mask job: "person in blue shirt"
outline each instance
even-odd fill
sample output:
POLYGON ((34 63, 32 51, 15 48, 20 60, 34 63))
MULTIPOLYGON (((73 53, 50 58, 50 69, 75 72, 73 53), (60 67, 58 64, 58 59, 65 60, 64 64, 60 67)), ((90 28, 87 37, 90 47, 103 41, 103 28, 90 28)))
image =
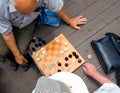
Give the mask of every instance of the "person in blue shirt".
MULTIPOLYGON (((22 30, 23 33, 27 34, 32 34, 33 29, 34 31, 33 23, 35 23, 34 21, 38 16, 40 13, 40 9, 39 11, 35 11, 40 5, 43 1, 46 4, 48 9, 52 11, 57 13, 65 22, 73 28, 78 29, 79 31, 80 27, 78 25, 82 24, 86 24, 87 20, 87 19, 82 16, 77 17, 73 18, 69 17, 65 11, 64 12, 63 5, 63 0, 0 0, 0 34, 0 55, 4 56, 5 54, 6 56, 7 51, 11 51, 14 57, 17 64, 13 63, 11 65, 13 68, 14 66, 13 70, 17 70, 18 64, 20 65, 24 65, 28 63, 28 61, 23 54, 29 42, 27 39, 30 38, 30 35, 27 36, 29 37, 21 36, 20 36, 21 34, 17 33, 22 30), (24 42, 25 42, 24 46, 22 46, 20 45, 24 42), (15 35, 14 32, 19 34, 18 35, 18 36, 15 35), (21 39, 20 37, 22 37, 22 39, 23 40, 15 40, 17 39, 21 39), (29 33, 28 31, 29 29, 29 33)), ((26 68, 26 72, 28 69, 26 68)))

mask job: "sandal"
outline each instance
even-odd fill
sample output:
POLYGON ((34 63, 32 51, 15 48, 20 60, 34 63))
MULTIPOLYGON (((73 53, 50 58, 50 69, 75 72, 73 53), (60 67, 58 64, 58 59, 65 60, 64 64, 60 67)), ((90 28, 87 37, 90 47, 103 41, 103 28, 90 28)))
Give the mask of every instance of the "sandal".
POLYGON ((30 65, 31 64, 27 63, 23 65, 22 66, 22 71, 25 72, 29 70, 30 66, 30 65))
POLYGON ((14 63, 10 62, 11 69, 14 71, 17 71, 18 70, 18 66, 20 66, 16 63, 14 63))

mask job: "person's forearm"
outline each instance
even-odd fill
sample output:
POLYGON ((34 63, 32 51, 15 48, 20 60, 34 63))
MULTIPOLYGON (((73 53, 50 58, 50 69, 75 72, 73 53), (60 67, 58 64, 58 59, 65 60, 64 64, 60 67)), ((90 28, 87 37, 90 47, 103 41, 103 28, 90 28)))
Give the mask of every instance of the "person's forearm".
POLYGON ((9 33, 5 35, 4 34, 2 35, 7 45, 12 52, 15 57, 21 56, 20 55, 20 53, 18 48, 16 44, 15 38, 12 32, 9 33))
POLYGON ((66 13, 64 10, 65 9, 61 9, 57 14, 68 24, 70 24, 70 18, 66 13))
POLYGON ((101 84, 108 83, 113 83, 113 82, 105 77, 99 73, 95 73, 95 74, 91 76, 93 78, 101 84))

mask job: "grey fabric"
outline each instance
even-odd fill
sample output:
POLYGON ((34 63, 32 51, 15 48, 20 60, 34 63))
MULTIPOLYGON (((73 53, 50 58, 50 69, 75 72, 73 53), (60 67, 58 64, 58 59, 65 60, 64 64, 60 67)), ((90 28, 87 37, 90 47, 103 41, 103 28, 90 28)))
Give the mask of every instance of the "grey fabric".
MULTIPOLYGON (((21 13, 17 11, 13 4, 8 0, 5 0, 5 3, 3 3, 0 7, 0 12, 1 10, 0 15, 0 33, 5 34, 10 33, 8 32, 12 31, 12 26, 19 27, 20 29, 26 26, 32 22, 32 21, 36 19, 40 12, 41 11, 37 12, 31 12, 33 13, 29 16, 25 15, 26 14, 21 14, 21 13)), ((2 0, 0 0, 0 2, 4 2, 4 1, 4 0, 2 0)), ((38 3, 39 5, 39 2, 38 3)))
POLYGON ((60 11, 64 4, 63 5, 63 0, 43 0, 44 2, 45 3, 46 3, 48 9, 52 11, 58 13, 56 12, 60 11))
MULTIPOLYGON (((31 23, 34 19, 36 19, 40 12, 41 11, 36 12, 32 12, 30 16, 24 15, 26 14, 21 14, 21 13, 17 11, 13 4, 8 0, 0 0, 0 33, 5 34, 10 33, 8 32, 12 31, 12 25, 20 28, 20 29, 26 26, 31 23)), ((48 9, 52 11, 57 12, 63 7, 63 0, 43 0, 47 5, 48 9)), ((38 8, 41 4, 42 0, 37 0, 37 6, 38 8)))
MULTIPOLYGON (((37 12, 31 12, 33 13, 29 16, 22 14, 16 10, 16 9, 12 3, 8 0, 0 0, 0 34, 1 32, 0 37, 0 55, 1 55, 5 56, 9 51, 9 50, 1 35, 2 34, 7 34, 13 30, 14 30, 15 38, 16 38, 16 42, 19 48, 21 53, 23 54, 25 51, 28 44, 32 38, 32 33, 34 29, 34 24, 33 19, 34 21, 39 14, 40 12, 41 11, 37 12), (20 28, 21 29, 13 29, 13 26, 20 28)), ((47 9, 53 10, 51 11, 58 12, 63 6, 63 0, 43 0, 46 4, 50 4, 46 6, 49 8, 47 9)), ((37 0, 37 6, 38 8, 41 4, 42 0, 37 0)))
POLYGON ((34 88, 35 92, 33 93, 70 93, 70 91, 68 87, 63 83, 62 82, 50 79, 44 76, 43 76, 39 78, 36 85, 35 90, 34 88))

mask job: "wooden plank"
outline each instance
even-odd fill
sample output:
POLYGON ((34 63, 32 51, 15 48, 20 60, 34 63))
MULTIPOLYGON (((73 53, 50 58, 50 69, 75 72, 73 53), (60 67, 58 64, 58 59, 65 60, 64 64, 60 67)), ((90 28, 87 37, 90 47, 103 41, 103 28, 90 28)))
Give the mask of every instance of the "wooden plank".
MULTIPOLYGON (((73 72, 78 75, 83 79, 86 78, 86 74, 84 72, 82 67, 79 68, 75 71, 73 72)), ((98 70, 100 67, 100 65, 95 55, 93 55, 93 57, 91 59, 87 60, 89 62, 95 65, 97 68, 98 70)))
MULTIPOLYGON (((34 32, 34 36, 38 36, 39 35, 41 36, 41 38, 44 38, 48 34, 52 32, 57 29, 58 29, 47 25, 42 25, 41 23, 40 25, 37 25, 35 32, 34 32)), ((75 2, 74 0, 64 0, 64 7, 63 7, 65 9, 68 8, 69 6, 75 2)), ((64 25, 63 22, 61 22, 61 26, 64 25)), ((77 0, 76 0, 77 1, 77 0)), ((78 1, 79 1, 79 0, 78 1)))
POLYGON ((76 0, 78 1, 75 0, 73 4, 65 9, 68 14, 70 17, 74 17, 75 16, 79 14, 77 13, 79 13, 86 9, 93 4, 99 0, 76 0))
MULTIPOLYGON (((32 72, 34 71, 30 68, 27 72, 25 72, 14 80, 12 82, 5 86, 5 89, 9 89, 9 93, 16 93, 14 92, 18 91, 19 88, 23 87, 24 89, 24 84, 28 82, 32 82, 30 81, 35 78, 38 74, 39 73, 32 72)), ((19 72, 18 71, 18 73, 19 73, 19 72)), ((11 76, 12 76, 12 75, 11 74, 11 76)))
MULTIPOLYGON (((119 33, 119 27, 120 21, 118 20, 119 18, 118 19, 113 21, 112 23, 108 25, 102 30, 92 37, 83 44, 82 45, 79 50, 81 50, 81 53, 85 53, 85 56, 87 56, 89 52, 90 54, 92 51, 90 44, 90 41, 94 39, 94 40, 97 39, 102 38, 100 37, 104 36, 104 34, 108 31, 116 33, 119 33)), ((97 58, 96 59, 96 55, 94 54, 92 59, 86 60, 91 63, 92 63, 97 67, 100 72, 101 73, 106 77, 112 80, 113 77, 114 79, 114 73, 106 74, 104 73, 97 58)), ((99 87, 95 84, 97 83, 92 83, 92 82, 91 79, 85 82, 87 82, 87 85, 91 92, 92 92, 99 87), (91 85, 91 83, 92 84, 92 88, 91 85)), ((87 78, 85 74, 82 70, 82 68, 79 68, 78 70, 73 73, 75 73, 80 76, 84 79, 87 79, 85 78, 89 79, 89 78, 87 78)))
POLYGON ((63 0, 64 2, 64 9, 68 7, 76 1, 78 0, 63 0))
POLYGON ((22 84, 24 85, 20 86, 18 87, 20 88, 14 89, 14 93, 16 93, 17 90, 17 93, 31 93, 33 90, 36 84, 38 79, 38 78, 41 76, 37 75, 35 76, 28 81, 22 84))
POLYGON ((16 71, 12 71, 8 61, 6 62, 4 62, 0 64, 3 69, 3 71, 0 76, 0 89, 1 89, 13 81, 15 80, 13 79, 15 79, 21 75, 22 73, 19 69, 16 73, 16 71))
MULTIPOLYGON (((50 33, 48 33, 44 35, 43 32, 39 31, 39 33, 38 33, 40 37, 42 37, 48 42, 52 40, 53 38, 57 36, 61 33, 63 33, 67 36, 73 33, 72 29, 73 30, 75 30, 65 24, 63 25, 62 25, 58 28, 55 30, 54 30, 50 28, 50 33), (52 32, 52 30, 53 30, 53 31, 52 32)), ((84 9, 85 9, 89 6, 94 3, 95 0, 94 0, 91 2, 88 1, 90 0, 85 1, 88 2, 86 1, 90 2, 86 5, 85 4, 81 10, 84 9)), ((65 11, 66 9, 66 13, 68 11, 66 7, 65 11)), ((71 5, 75 7, 75 5, 73 4, 71 5)), ((78 1, 80 2, 79 0, 78 1)), ((81 3, 82 3, 83 2, 81 2, 81 3)), ((76 4, 76 3, 75 2, 75 4, 76 4)), ((69 12, 70 12, 70 11, 69 10, 69 12)), ((75 16, 75 15, 74 14, 74 16, 75 16)), ((48 29, 48 31, 49 31, 49 30, 48 29)), ((44 33, 45 33, 45 32, 44 31, 44 33)))
POLYGON ((105 36, 104 34, 107 32, 113 32, 117 34, 119 34, 120 29, 119 28, 120 20, 119 22, 116 18, 112 23, 108 25, 103 29, 91 37, 83 43, 78 47, 77 46, 77 50, 82 54, 82 56, 86 57, 87 55, 91 54, 92 50, 93 51, 91 47, 90 43, 92 40, 96 40, 101 38, 105 36))
MULTIPOLYGON (((97 17, 92 20, 92 21, 88 22, 88 24, 85 25, 83 28, 83 29, 81 29, 81 31, 79 32, 79 31, 77 31, 70 36, 70 37, 67 38, 72 42, 73 45, 76 47, 79 46, 80 44, 83 43, 85 40, 89 39, 89 37, 90 37, 96 33, 101 29, 103 28, 109 23, 113 20, 120 15, 119 13, 118 15, 114 14, 114 16, 113 15, 108 15, 108 12, 110 12, 111 9, 112 9, 111 13, 113 13, 112 11, 119 11, 120 8, 120 2, 117 3, 116 4, 112 4, 116 2, 113 2, 113 0, 111 0, 111 3, 108 3, 108 2, 110 2, 110 0, 106 0, 107 2, 106 2, 106 5, 105 3, 104 0, 100 0, 100 2, 97 2, 97 3, 100 3, 101 2, 101 5, 105 4, 104 6, 101 6, 102 8, 96 8, 97 11, 96 12, 99 11, 98 15, 99 14, 99 16, 97 15, 97 17), (107 20, 107 22, 105 22, 102 19, 105 18, 107 20), (109 8, 111 6, 110 11, 109 8), (107 3, 110 5, 108 6, 107 3), (116 7, 117 7, 117 10, 116 10, 116 7), (99 14, 100 12, 101 14, 99 14), (110 18, 109 16, 111 16, 110 18), (107 19, 109 19, 108 21, 107 19), (103 9, 101 10, 101 9, 103 9), (112 6, 113 5, 113 6, 112 6), (105 6, 105 7, 104 6, 105 6), (98 10, 97 10, 98 9, 98 10), (100 9, 100 10, 99 9, 100 9), (107 10, 106 9, 107 9, 107 10), (105 10, 106 10, 106 11, 105 10), (102 12, 102 13, 101 12, 102 12), (106 13, 107 13, 107 14, 106 13)), ((97 7, 97 6, 95 6, 92 8, 93 11, 93 8, 97 7)), ((89 15, 89 13, 88 14, 89 15)), ((96 4, 97 5, 97 4, 96 4)))
MULTIPOLYGON (((93 17, 91 17, 92 22, 93 21, 97 19, 96 17, 98 16, 98 14, 100 14, 100 13, 104 13, 104 12, 106 9, 109 9, 110 6, 113 6, 113 5, 116 6, 116 5, 114 5, 115 4, 115 2, 112 2, 109 6, 106 7, 106 6, 105 6, 105 10, 103 9, 103 7, 102 7, 103 10, 102 11, 96 10, 99 11, 99 13, 97 12, 98 14, 96 14, 96 16, 93 17), (96 19, 94 19, 95 17, 96 19), (94 19, 94 20, 93 19, 94 19)), ((69 28, 64 28, 65 30, 69 28)), ((83 37, 88 35, 83 35, 83 37)), ((105 5, 109 2, 107 2, 106 4, 104 4, 105 5)), ((94 21, 93 24, 90 25, 93 25, 94 24, 94 21)), ((94 6, 94 8, 97 6, 94 6)), ((77 36, 77 39, 79 36, 77 36)), ((115 18, 111 19, 112 20, 115 18)), ((98 4, 100 4, 99 2, 98 4)), ((92 10, 93 8, 91 8, 92 10)), ((95 24, 97 24, 96 22, 95 24)), ((103 24, 106 25, 106 24, 103 24)), ((85 41, 85 40, 82 40, 85 41)), ((73 39, 73 38, 71 40, 73 39)), ((102 5, 102 4, 101 4, 102 5)), ((118 5, 119 5, 119 4, 118 5)), ((99 8, 98 8, 99 9, 99 8)), ((114 10, 114 9, 113 9, 114 10)), ((118 10, 117 11, 118 11, 118 10)), ((95 13, 96 13, 96 12, 95 13)), ((103 14, 104 15, 104 14, 103 14)), ((117 15, 118 16, 118 15, 117 15)), ((109 21, 110 21, 110 20, 109 21)), ((110 22, 109 22, 110 23, 110 22)), ((102 24, 102 23, 101 23, 102 24)), ((119 26, 118 26, 119 27, 119 26)), ((97 29, 97 28, 96 28, 97 29)), ((100 28, 99 28, 100 29, 100 28)), ((61 32, 62 32, 62 31, 61 32)), ((73 41, 74 42, 74 41, 73 41)), ((81 71, 81 70, 80 71, 81 71)), ((78 74, 78 73, 77 74, 78 74)))
MULTIPOLYGON (((94 54, 92 58, 86 61, 93 64, 97 67, 98 70, 101 69, 101 66, 95 54, 94 54)), ((81 67, 75 71, 73 72, 76 74, 82 78, 82 79, 86 79, 87 78, 85 73, 84 72, 82 67, 81 67)), ((106 76, 109 78, 111 78, 111 74, 107 74, 106 76)), ((101 73, 105 75, 105 73, 104 73, 102 69, 101 73)), ((112 72, 112 74, 113 74, 113 73, 112 72)))
MULTIPOLYGON (((63 33, 67 38, 68 36, 68 38, 70 41, 75 47, 81 43, 79 42, 84 42, 85 38, 87 38, 88 35, 89 37, 92 33, 92 31, 91 30, 92 28, 90 29, 88 28, 90 28, 89 25, 91 26, 91 24, 93 28, 94 29, 95 28, 99 29, 104 25, 106 24, 100 23, 99 24, 101 24, 96 27, 94 27, 93 26, 97 25, 98 23, 93 24, 95 23, 93 23, 95 21, 91 21, 93 22, 91 23, 92 22, 90 22, 84 26, 84 27, 80 32, 75 30, 76 29, 72 29, 71 27, 63 25, 65 26, 63 27, 61 27, 57 29, 53 32, 49 34, 49 35, 44 38, 48 41, 52 40, 55 36, 56 36, 61 33, 63 33), (100 28, 98 28, 97 28, 98 26, 100 28)), ((104 1, 100 0, 100 2, 96 2, 96 4, 101 4, 101 6, 103 7, 101 8, 97 8, 96 11, 98 14, 95 15, 92 15, 91 19, 92 18, 93 18, 97 16, 98 16, 99 13, 103 12, 104 11, 114 3, 116 2, 114 1, 113 3, 113 0, 111 2, 109 5, 110 6, 105 7, 107 6, 102 6, 104 4, 106 4, 110 1, 108 0, 107 2, 103 2, 105 1, 103 0, 104 1)), ((92 12, 92 10, 96 7, 94 4, 94 8, 91 4, 91 7, 93 8, 88 7, 88 10, 90 8, 92 12)), ((90 14, 90 12, 86 12, 88 13, 89 16, 90 14)), ((97 22, 99 20, 96 21, 97 22)))

